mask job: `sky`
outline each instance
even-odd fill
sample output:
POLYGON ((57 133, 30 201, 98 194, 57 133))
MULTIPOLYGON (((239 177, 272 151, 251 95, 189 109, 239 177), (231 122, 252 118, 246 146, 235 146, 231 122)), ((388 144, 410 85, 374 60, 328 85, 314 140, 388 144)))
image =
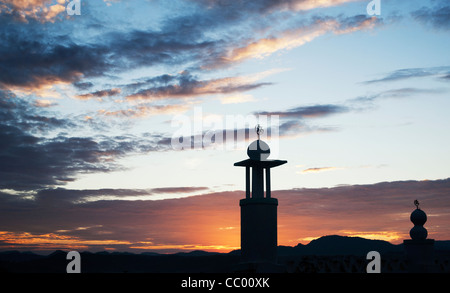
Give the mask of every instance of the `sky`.
POLYGON ((321 236, 335 234, 385 240, 397 244, 408 238, 412 223, 408 220, 417 198, 428 217, 427 228, 431 239, 450 240, 450 154, 450 114, 450 6, 448 1, 379 0, 379 13, 370 9, 369 0, 260 0, 256 1, 194 0, 87 1, 41 0, 26 1, 0 0, 0 250, 52 251, 56 249, 102 251, 169 252, 199 249, 226 252, 240 247, 239 200, 244 197, 245 171, 232 165, 247 158, 246 147, 256 136, 254 127, 260 123, 265 131, 261 138, 271 146, 270 159, 283 159, 289 162, 271 171, 272 196, 278 198, 278 244, 283 245, 305 244, 321 236))

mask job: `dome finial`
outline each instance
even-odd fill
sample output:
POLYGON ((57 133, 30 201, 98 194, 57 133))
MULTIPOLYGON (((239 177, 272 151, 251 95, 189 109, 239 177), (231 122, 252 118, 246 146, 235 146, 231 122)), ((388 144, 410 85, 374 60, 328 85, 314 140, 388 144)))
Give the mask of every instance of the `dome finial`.
POLYGON ((418 210, 419 208, 419 202, 416 198, 415 202, 414 200, 414 204, 418 210))

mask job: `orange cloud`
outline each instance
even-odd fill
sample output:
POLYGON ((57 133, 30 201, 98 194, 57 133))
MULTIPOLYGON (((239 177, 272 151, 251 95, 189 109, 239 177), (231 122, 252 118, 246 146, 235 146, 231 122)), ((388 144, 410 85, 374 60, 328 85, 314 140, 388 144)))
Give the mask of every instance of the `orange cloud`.
POLYGON ((176 104, 174 105, 138 105, 130 108, 112 111, 110 111, 103 109, 99 110, 98 114, 106 116, 118 117, 135 118, 139 118, 151 116, 156 115, 166 115, 180 113, 187 111, 190 107, 190 104, 176 104))
MULTIPOLYGON (((54 196, 46 195, 42 200, 38 194, 35 201, 22 202, 10 207, 11 201, 6 202, 0 197, 1 204, 4 208, 0 216, 0 220, 6 228, 0 234, 0 246, 17 249, 40 248, 59 249, 71 246, 83 246, 89 249, 107 246, 111 248, 116 247, 122 250, 152 250, 164 252, 201 249, 205 250, 227 252, 240 246, 240 215, 239 200, 245 196, 245 191, 218 192, 189 197, 160 200, 137 200, 133 197, 116 200, 101 200, 76 204, 70 203, 67 199, 75 199, 83 195, 79 190, 53 190, 54 196), (37 227, 50 232, 44 233, 30 231, 21 233, 28 227, 37 227), (39 209, 40 213, 29 213, 32 203, 39 209)), ((278 199, 278 244, 293 246, 326 235, 356 236, 373 239, 386 240, 397 244, 409 238, 409 231, 412 227, 409 216, 415 208, 413 201, 418 198, 429 218, 425 226, 429 233, 429 238, 440 240, 450 240, 450 230, 447 224, 450 219, 449 189, 450 179, 445 180, 384 182, 370 185, 343 186, 332 188, 274 190, 271 195, 278 199)))
POLYGON ((275 52, 284 49, 288 50, 302 45, 313 40, 317 37, 326 33, 326 29, 322 28, 317 30, 310 31, 308 32, 301 30, 286 33, 281 37, 264 38, 251 43, 243 47, 232 49, 224 59, 228 62, 239 62, 239 61, 251 58, 258 58, 260 59, 270 55, 275 52))
POLYGON ((57 105, 57 103, 51 101, 46 99, 41 99, 43 100, 35 100, 34 105, 34 106, 42 108, 46 108, 51 107, 57 105))
POLYGON ((58 15, 66 10, 65 4, 65 0, 58 0, 56 4, 53 4, 54 1, 48 0, 4 0, 0 6, 0 11, 5 13, 18 15, 22 21, 27 21, 27 18, 30 18, 38 20, 42 22, 53 22, 58 15))
POLYGON ((17 247, 17 246, 28 247, 38 249, 86 249, 91 246, 118 245, 130 245, 130 241, 106 240, 85 240, 78 237, 71 236, 54 233, 38 234, 34 234, 26 232, 18 232, 0 231, 0 242, 2 242, 2 246, 17 247))
POLYGON ((283 68, 277 68, 242 76, 226 77, 207 80, 198 80, 191 76, 185 72, 178 76, 179 79, 183 78, 183 80, 178 80, 179 84, 173 84, 148 88, 133 94, 126 97, 127 100, 157 100, 171 98, 179 99, 182 98, 196 97, 208 95, 219 95, 244 92, 269 84, 270 83, 262 83, 258 81, 267 77, 273 74, 288 70, 283 68))
POLYGON ((323 8, 336 6, 341 5, 347 3, 360 1, 362 0, 305 0, 298 0, 293 2, 290 6, 291 10, 299 11, 302 10, 309 10, 317 8, 323 8))
POLYGON ((369 29, 374 27, 377 21, 376 17, 372 17, 361 21, 357 19, 357 23, 351 24, 347 24, 343 21, 333 19, 323 20, 318 20, 309 27, 304 27, 292 30, 285 31, 280 37, 271 37, 263 38, 248 44, 242 47, 230 49, 224 60, 228 62, 237 62, 251 58, 263 58, 281 50, 289 50, 303 45, 329 32, 336 34, 344 34, 353 32, 364 29, 369 29))
POLYGON ((338 234, 346 236, 355 237, 359 237, 369 239, 377 240, 381 240, 391 242, 398 242, 403 240, 404 239, 408 239, 409 236, 408 231, 401 233, 397 231, 375 231, 369 232, 355 231, 351 231, 343 230, 338 232, 338 234))
POLYGON ((76 97, 83 100, 89 100, 87 99, 97 98, 100 100, 105 97, 109 97, 117 95, 121 93, 121 89, 119 88, 115 88, 107 90, 102 90, 91 93, 81 95, 77 95, 76 97))

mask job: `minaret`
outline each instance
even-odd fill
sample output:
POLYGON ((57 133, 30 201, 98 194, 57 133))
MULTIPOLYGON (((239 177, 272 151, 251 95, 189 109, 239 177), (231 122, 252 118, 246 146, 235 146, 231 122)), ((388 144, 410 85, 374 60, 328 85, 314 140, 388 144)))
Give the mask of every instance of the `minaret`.
POLYGON ((234 166, 246 167, 246 197, 240 200, 241 214, 241 259, 243 263, 276 263, 277 257, 277 213, 278 199, 271 197, 270 178, 270 169, 281 165, 287 163, 287 161, 281 160, 269 160, 267 159, 270 154, 270 148, 264 141, 260 140, 260 134, 262 129, 258 124, 256 131, 258 135, 258 139, 250 144, 247 150, 249 159, 234 163, 234 166), (264 191, 264 173, 265 177, 265 194, 264 191))
POLYGON ((434 239, 427 239, 428 234, 427 230, 423 226, 427 220, 427 214, 419 208, 419 203, 416 199, 414 202, 416 209, 411 214, 410 219, 414 226, 410 231, 411 240, 404 240, 404 244, 408 260, 409 272, 414 273, 420 273, 433 272, 434 268, 433 264, 434 258, 434 239))

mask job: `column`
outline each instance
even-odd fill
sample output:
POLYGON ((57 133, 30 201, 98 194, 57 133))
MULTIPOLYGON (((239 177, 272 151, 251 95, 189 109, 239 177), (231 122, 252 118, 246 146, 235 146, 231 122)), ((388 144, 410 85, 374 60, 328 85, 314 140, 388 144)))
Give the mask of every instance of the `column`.
POLYGON ((246 166, 246 197, 247 199, 250 198, 250 167, 248 166, 246 166))
POLYGON ((270 168, 266 168, 265 171, 266 169, 266 198, 271 198, 271 190, 270 181, 271 183, 270 174, 270 168))
POLYGON ((264 198, 264 193, 263 172, 263 168, 254 166, 252 169, 252 198, 264 198))

